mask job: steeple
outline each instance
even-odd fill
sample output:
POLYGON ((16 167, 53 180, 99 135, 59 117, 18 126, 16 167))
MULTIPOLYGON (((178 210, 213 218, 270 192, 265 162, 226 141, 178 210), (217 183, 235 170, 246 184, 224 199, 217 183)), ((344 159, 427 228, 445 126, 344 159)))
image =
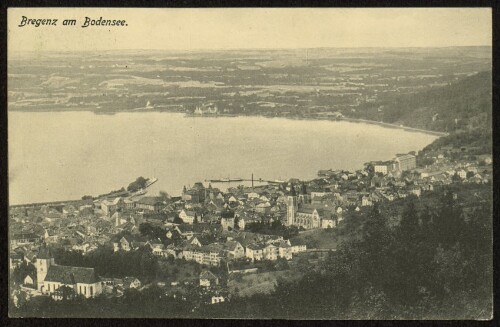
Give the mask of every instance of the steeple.
POLYGON ((287 226, 291 226, 294 224, 295 220, 295 216, 298 209, 297 196, 293 183, 290 184, 291 191, 288 197, 287 202, 287 223, 286 221, 287 226))
POLYGON ((40 247, 37 257, 36 261, 37 277, 37 288, 39 291, 43 291, 42 287, 44 286, 44 281, 50 266, 55 265, 54 257, 49 247, 44 243, 40 247))
POLYGON ((45 242, 40 246, 40 248, 37 257, 37 259, 53 259, 53 257, 52 253, 50 249, 45 242))

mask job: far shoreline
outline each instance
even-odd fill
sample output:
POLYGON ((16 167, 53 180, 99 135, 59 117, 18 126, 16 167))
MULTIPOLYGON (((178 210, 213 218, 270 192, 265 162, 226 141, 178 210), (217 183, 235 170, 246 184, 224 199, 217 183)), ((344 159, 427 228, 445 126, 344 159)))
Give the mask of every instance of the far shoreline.
POLYGON ((191 113, 187 113, 183 111, 161 110, 154 109, 132 110, 110 111, 105 112, 97 111, 92 108, 86 107, 88 108, 73 109, 61 108, 60 110, 56 109, 51 109, 47 110, 41 109, 34 110, 30 109, 20 109, 8 110, 8 112, 56 112, 91 112, 97 115, 103 115, 108 116, 123 113, 172 113, 183 114, 187 117, 204 118, 233 117, 231 118, 246 117, 279 118, 294 120, 327 121, 344 121, 356 123, 363 123, 382 126, 388 128, 401 129, 410 132, 414 132, 423 133, 440 137, 449 135, 449 133, 407 126, 384 122, 359 118, 344 117, 332 117, 310 116, 274 116, 263 114, 228 114, 206 115, 196 115, 191 113))

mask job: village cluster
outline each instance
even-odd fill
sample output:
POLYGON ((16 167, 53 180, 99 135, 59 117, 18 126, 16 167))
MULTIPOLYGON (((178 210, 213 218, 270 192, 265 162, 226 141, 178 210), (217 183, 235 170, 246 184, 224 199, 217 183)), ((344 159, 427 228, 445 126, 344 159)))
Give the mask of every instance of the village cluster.
POLYGON ((95 198, 53 203, 10 206, 10 272, 23 263, 32 264, 35 268, 33 273, 27 274, 15 292, 24 291, 33 296, 51 296, 55 299, 63 298, 62 288, 87 298, 95 297, 111 288, 118 297, 126 288, 145 288, 144 282, 133 276, 120 279, 97 275, 94 268, 58 265, 50 248, 56 246, 86 254, 102 246, 111 246, 115 252, 127 252, 146 249, 160 258, 193 262, 202 266, 197 285, 209 299, 207 303, 220 303, 228 298, 220 283, 220 277, 210 271, 209 267, 223 267, 229 274, 254 272, 258 270, 251 264, 263 261, 293 260, 298 253, 312 251, 297 237, 288 237, 282 233, 260 232, 255 226, 269 226, 268 230, 296 230, 296 235, 308 230, 336 228, 347 212, 358 212, 381 201, 391 201, 411 195, 419 197, 424 192, 432 191, 436 185, 444 185, 454 183, 487 183, 491 181, 492 163, 490 156, 478 156, 473 160, 466 160, 469 149, 444 148, 437 152, 426 152, 429 164, 417 168, 417 157, 416 153, 400 154, 390 161, 366 163, 364 168, 354 172, 339 170, 320 170, 317 178, 310 181, 290 180, 286 182, 250 187, 239 186, 225 191, 200 182, 184 188, 181 196, 148 196, 143 194, 123 192, 95 198), (163 232, 162 238, 142 234, 139 227, 144 223, 163 232), (244 267, 232 267, 230 263, 244 260, 250 264, 244 267), (459 151, 460 156, 455 156, 454 151, 459 151))

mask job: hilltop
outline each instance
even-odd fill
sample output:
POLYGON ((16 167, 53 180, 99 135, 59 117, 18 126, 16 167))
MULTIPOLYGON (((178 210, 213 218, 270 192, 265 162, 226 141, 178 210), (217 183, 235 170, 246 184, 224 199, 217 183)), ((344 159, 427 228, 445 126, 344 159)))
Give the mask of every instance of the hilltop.
POLYGON ((491 71, 485 71, 469 76, 447 85, 416 93, 392 96, 372 104, 366 104, 358 109, 355 116, 362 118, 370 119, 407 126, 438 131, 452 132, 459 130, 481 128, 491 129, 492 117, 492 90, 491 71))

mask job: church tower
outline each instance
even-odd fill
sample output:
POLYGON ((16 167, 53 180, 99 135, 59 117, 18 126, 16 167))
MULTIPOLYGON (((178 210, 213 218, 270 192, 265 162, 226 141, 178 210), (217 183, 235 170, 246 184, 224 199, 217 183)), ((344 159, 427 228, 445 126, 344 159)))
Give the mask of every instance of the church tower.
POLYGON ((309 204, 311 201, 310 196, 308 195, 305 183, 303 182, 301 186, 300 194, 298 196, 298 200, 299 204, 309 204))
POLYGON ((45 243, 40 247, 40 249, 36 259, 37 279, 37 290, 42 291, 43 284, 49 268, 51 265, 55 265, 54 258, 50 250, 45 243))
POLYGON ((287 199, 287 220, 286 224, 287 226, 291 226, 294 224, 295 220, 295 216, 298 209, 298 205, 297 198, 294 186, 293 187, 293 183, 291 186, 291 192, 287 199))

